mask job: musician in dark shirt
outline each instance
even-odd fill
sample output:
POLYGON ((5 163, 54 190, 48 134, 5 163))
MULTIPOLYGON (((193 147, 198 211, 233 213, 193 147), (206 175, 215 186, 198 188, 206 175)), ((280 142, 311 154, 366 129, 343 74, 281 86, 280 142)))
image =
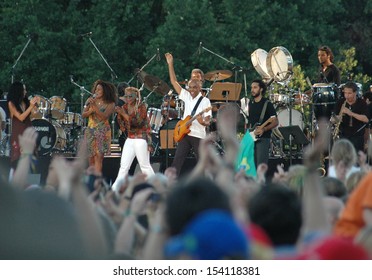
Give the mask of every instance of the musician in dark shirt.
POLYGON ((334 56, 331 49, 327 46, 321 46, 318 50, 318 59, 320 64, 319 71, 318 83, 328 83, 326 84, 335 83, 338 87, 341 83, 340 71, 337 66, 333 64, 334 58, 334 56))
POLYGON ((337 103, 335 107, 335 114, 341 122, 339 126, 339 138, 346 138, 352 142, 357 151, 364 151, 364 139, 365 127, 369 120, 369 116, 368 109, 367 105, 363 99, 357 98, 357 92, 358 88, 356 84, 352 82, 347 82, 344 87, 344 98, 340 99, 337 103))
POLYGON ((257 139, 255 142, 255 163, 257 167, 260 163, 264 163, 268 164, 269 157, 269 153, 271 134, 271 130, 278 125, 277 113, 272 103, 268 99, 264 97, 266 90, 266 84, 261 80, 254 80, 251 85, 251 90, 252 98, 249 103, 249 112, 248 121, 252 129, 256 124, 261 125, 268 121, 267 125, 263 126, 259 126, 253 131, 257 139), (265 106, 265 103, 267 103, 265 111, 262 120, 260 118, 265 106), (271 118, 269 122, 268 120, 271 118))

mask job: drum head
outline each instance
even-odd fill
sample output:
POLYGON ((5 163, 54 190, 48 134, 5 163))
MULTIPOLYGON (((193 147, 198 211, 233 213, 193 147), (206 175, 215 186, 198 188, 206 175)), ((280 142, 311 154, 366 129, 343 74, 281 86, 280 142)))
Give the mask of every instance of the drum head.
POLYGON ((291 55, 285 47, 279 46, 271 49, 267 55, 266 64, 269 75, 277 82, 286 82, 292 77, 293 59, 291 55))
POLYGON ((47 155, 55 148, 59 149, 64 148, 65 144, 66 137, 64 132, 58 123, 54 122, 52 123, 44 119, 36 119, 32 120, 32 124, 35 129, 38 133, 37 144, 37 148, 39 155, 47 155))
POLYGON ((263 79, 267 79, 268 80, 271 78, 268 72, 266 64, 267 55, 268 55, 266 51, 262 49, 256 49, 251 55, 251 61, 256 71, 260 74, 263 79))

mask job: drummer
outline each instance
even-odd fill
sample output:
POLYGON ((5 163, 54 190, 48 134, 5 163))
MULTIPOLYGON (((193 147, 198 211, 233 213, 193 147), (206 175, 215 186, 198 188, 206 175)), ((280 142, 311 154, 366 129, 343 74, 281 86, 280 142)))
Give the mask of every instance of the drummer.
POLYGON ((326 84, 335 83, 338 87, 341 83, 340 71, 337 66, 334 63, 333 65, 334 57, 332 50, 327 46, 322 46, 318 48, 318 60, 320 64, 319 70, 318 83, 328 83, 326 84))

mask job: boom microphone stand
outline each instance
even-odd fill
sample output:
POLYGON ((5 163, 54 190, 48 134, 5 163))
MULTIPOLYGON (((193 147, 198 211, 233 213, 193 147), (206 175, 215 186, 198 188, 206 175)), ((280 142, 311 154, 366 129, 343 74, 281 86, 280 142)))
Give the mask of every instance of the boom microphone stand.
MULTIPOLYGON (((199 48, 208 52, 218 57, 223 60, 229 64, 233 65, 234 75, 235 85, 237 85, 237 80, 238 72, 242 72, 243 73, 243 77, 245 93, 245 97, 247 97, 247 90, 246 73, 248 70, 248 69, 238 65, 224 57, 206 48, 202 45, 202 42, 200 42, 199 48)), ((240 111, 243 115, 245 120, 245 127, 247 127, 247 125, 248 119, 246 114, 236 100, 235 102, 237 106, 238 106, 240 111)), ((226 95, 226 102, 228 102, 228 95, 226 95)), ((201 51, 200 49, 199 54, 201 51)))
POLYGON ((83 34, 87 37, 98 53, 107 66, 111 72, 112 83, 114 80, 118 78, 118 77, 115 72, 109 64, 96 45, 91 38, 92 32, 88 32, 90 33, 83 34))
POLYGON ((14 81, 15 74, 13 73, 16 71, 14 71, 17 64, 25 51, 30 43, 33 37, 32 35, 28 35, 28 40, 25 45, 20 54, 16 60, 13 66, 12 65, 12 70, 11 83, 15 82, 14 81))
MULTIPOLYGON (((81 116, 82 116, 84 108, 84 94, 87 93, 93 96, 93 94, 89 91, 84 88, 85 87, 78 84, 73 80, 73 76, 71 75, 70 74, 70 79, 71 83, 78 87, 80 87, 79 88, 81 92, 80 94, 81 98, 80 102, 81 116)), ((85 121, 84 120, 84 125, 81 126, 81 133, 83 133, 83 130, 85 125, 85 121)))

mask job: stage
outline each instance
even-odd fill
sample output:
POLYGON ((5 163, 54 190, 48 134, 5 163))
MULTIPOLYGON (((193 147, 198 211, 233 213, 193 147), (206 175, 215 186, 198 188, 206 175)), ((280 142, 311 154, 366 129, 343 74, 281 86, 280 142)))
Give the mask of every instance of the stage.
MULTIPOLYGON (((120 165, 120 154, 116 154, 111 156, 105 156, 103 163, 103 175, 106 179, 108 183, 113 182, 117 175, 120 165)), ((167 165, 170 166, 173 160, 173 156, 169 156, 167 161, 165 155, 151 157, 150 161, 153 168, 155 172, 162 172, 166 169, 167 165)), ((47 176, 48 169, 52 156, 42 156, 37 159, 36 172, 41 175, 41 184, 44 184, 47 176)), ((276 166, 280 164, 284 167, 285 170, 288 170, 290 164, 290 160, 285 158, 269 158, 269 169, 267 173, 267 178, 270 179, 273 175, 276 170, 276 166)), ((10 165, 9 157, 0 157, 0 166, 1 174, 4 178, 8 178, 10 165)), ((196 159, 193 157, 186 157, 184 165, 181 171, 181 176, 188 174, 194 167, 196 163, 196 159)), ((132 174, 140 171, 138 164, 133 164, 130 172, 131 176, 132 174)), ((302 159, 298 158, 292 160, 292 165, 297 164, 302 164, 302 159)), ((70 160, 75 158, 65 154, 57 154, 64 156, 70 160)))

